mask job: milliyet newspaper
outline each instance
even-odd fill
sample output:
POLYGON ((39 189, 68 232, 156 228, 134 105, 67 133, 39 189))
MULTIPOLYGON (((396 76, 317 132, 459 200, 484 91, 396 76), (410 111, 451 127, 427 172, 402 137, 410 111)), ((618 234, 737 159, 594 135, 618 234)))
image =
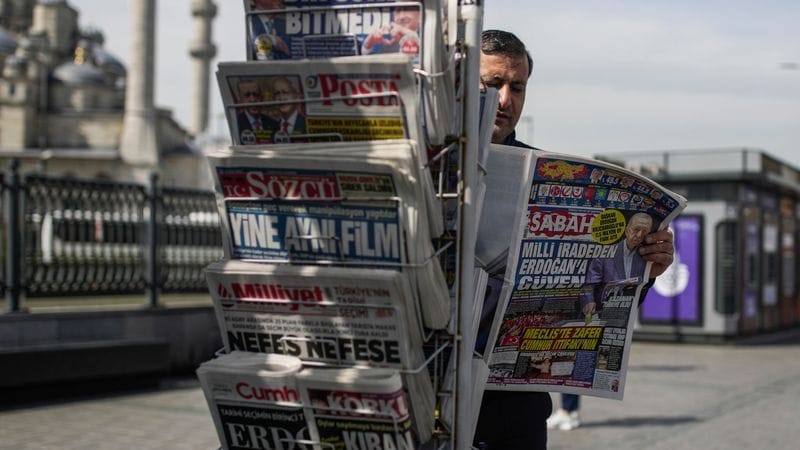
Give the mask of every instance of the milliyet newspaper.
POLYGON ((669 224, 687 204, 685 199, 641 175, 602 161, 492 144, 488 165, 487 199, 479 227, 476 255, 481 262, 492 263, 505 256, 506 266, 504 282, 499 297, 487 300, 484 311, 491 309, 493 299, 497 305, 486 354, 490 372, 486 389, 552 391, 621 399, 623 395, 634 321, 638 304, 649 278, 650 266, 637 252, 644 236, 669 224), (493 226, 499 220, 514 224, 508 228, 493 226))
POLYGON ((283 265, 248 263, 240 261, 221 261, 211 264, 206 270, 209 288, 226 351, 242 351, 286 354, 304 359, 338 364, 413 369, 422 365, 422 324, 416 313, 408 282, 400 271, 300 265, 283 265))

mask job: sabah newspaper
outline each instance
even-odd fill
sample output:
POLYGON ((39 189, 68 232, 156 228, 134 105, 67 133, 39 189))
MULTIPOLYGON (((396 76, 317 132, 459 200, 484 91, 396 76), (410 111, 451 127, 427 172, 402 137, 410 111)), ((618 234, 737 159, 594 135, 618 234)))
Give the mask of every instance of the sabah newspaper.
POLYGON ((650 267, 637 252, 645 235, 668 226, 686 205, 686 200, 643 176, 602 161, 492 144, 486 174, 487 193, 479 228, 475 255, 489 273, 504 281, 498 296, 488 298, 484 308, 485 314, 496 306, 485 357, 490 369, 486 389, 554 391, 619 399, 623 397, 628 357, 637 307, 648 287, 650 267), (514 224, 508 227, 496 227, 497 223, 514 224))

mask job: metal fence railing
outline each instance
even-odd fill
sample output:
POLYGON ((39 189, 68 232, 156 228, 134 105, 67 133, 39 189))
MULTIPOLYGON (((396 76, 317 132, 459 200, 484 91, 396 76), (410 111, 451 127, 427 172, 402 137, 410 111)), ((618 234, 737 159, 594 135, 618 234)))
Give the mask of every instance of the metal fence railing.
POLYGON ((220 225, 213 192, 159 187, 155 175, 148 185, 36 175, 19 176, 16 162, 12 161, 7 174, 0 174, 0 181, 3 217, 0 238, 1 259, 0 286, 11 311, 18 309, 20 296, 34 297, 147 293, 154 304, 159 293, 202 292, 207 290, 203 268, 222 257, 220 225))

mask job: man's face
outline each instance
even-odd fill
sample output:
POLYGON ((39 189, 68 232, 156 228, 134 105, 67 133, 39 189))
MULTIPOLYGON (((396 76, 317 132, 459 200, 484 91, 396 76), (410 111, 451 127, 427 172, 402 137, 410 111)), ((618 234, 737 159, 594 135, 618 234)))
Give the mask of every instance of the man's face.
MULTIPOLYGON (((238 91, 238 101, 241 103, 247 103, 262 102, 263 98, 259 87, 256 82, 247 81, 239 83, 237 87, 238 91)), ((252 106, 245 109, 252 114, 259 114, 259 107, 252 106)))
POLYGON ((625 230, 626 244, 629 251, 641 245, 644 241, 645 236, 650 233, 650 230, 652 226, 652 219, 638 216, 631 220, 625 230))
POLYGON ((524 106, 528 76, 528 62, 525 56, 513 58, 497 54, 489 55, 482 53, 480 61, 480 77, 482 87, 493 87, 499 90, 499 100, 497 114, 493 129, 492 138, 492 143, 503 143, 507 137, 511 134, 520 118, 524 106))
MULTIPOLYGON (((295 92, 290 82, 284 79, 277 79, 272 86, 273 101, 290 101, 296 99, 295 92)), ((286 118, 294 112, 298 105, 297 103, 286 103, 278 106, 279 112, 286 118)))
POLYGON ((403 9, 395 11, 394 22, 397 24, 413 31, 417 31, 419 26, 420 18, 420 11, 417 9, 412 9, 403 9))

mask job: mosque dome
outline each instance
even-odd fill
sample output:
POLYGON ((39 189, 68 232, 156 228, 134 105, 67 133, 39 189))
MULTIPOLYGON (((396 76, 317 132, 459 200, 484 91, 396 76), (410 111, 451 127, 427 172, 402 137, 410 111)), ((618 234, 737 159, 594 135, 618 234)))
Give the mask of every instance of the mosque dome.
POLYGON ((24 77, 27 67, 27 59, 16 55, 12 55, 7 58, 5 62, 5 66, 2 75, 5 77, 11 78, 24 77))
POLYGON ((76 86, 101 86, 106 85, 106 81, 103 72, 94 66, 87 64, 77 64, 73 62, 69 62, 61 65, 56 68, 52 75, 54 79, 67 85, 76 86))
POLYGON ((105 41, 104 35, 100 29, 92 26, 88 26, 81 29, 80 34, 87 40, 95 44, 102 45, 105 41))
POLYGON ((97 44, 93 50, 94 62, 96 65, 106 72, 118 77, 125 77, 127 72, 126 68, 122 62, 112 54, 97 44))
POLYGON ((0 27, 0 55, 12 55, 16 50, 18 44, 16 40, 12 34, 7 31, 2 27, 0 27))

